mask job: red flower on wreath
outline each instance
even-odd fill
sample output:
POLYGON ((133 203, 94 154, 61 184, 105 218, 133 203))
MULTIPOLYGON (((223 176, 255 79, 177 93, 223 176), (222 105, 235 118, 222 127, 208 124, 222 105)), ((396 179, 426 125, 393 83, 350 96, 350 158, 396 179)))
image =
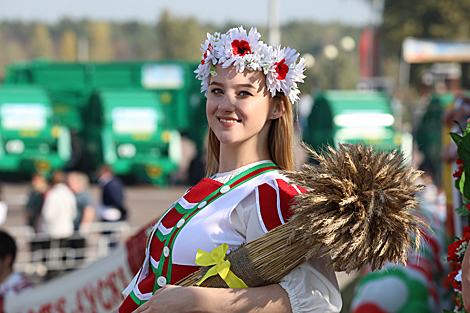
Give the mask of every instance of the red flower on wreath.
POLYGON ((454 280, 456 275, 458 274, 458 271, 456 271, 449 273, 447 276, 447 281, 451 283, 453 283, 454 280))
POLYGON ((240 40, 234 40, 231 45, 232 45, 232 50, 234 55, 244 56, 245 55, 251 53, 251 47, 250 47, 248 42, 244 40, 238 41, 240 40))
POLYGON ((447 281, 452 284, 452 286, 453 288, 461 291, 461 283, 455 280, 455 276, 457 275, 459 271, 458 270, 453 272, 452 272, 447 275, 447 281))
POLYGON ((203 64, 205 64, 205 60, 207 57, 208 52, 212 53, 213 52, 213 48, 210 42, 208 46, 208 47, 203 56, 203 60, 201 60, 201 64, 205 65, 203 64))
POLYGON ((280 80, 284 80, 289 70, 289 67, 283 62, 285 62, 285 58, 280 61, 276 63, 275 64, 275 68, 276 72, 278 75, 277 79, 280 80))
POLYGON ((457 249, 461 246, 464 241, 465 240, 457 240, 449 245, 447 253, 448 253, 447 261, 458 261, 459 259, 456 253, 457 253, 457 249))
MULTIPOLYGON (((470 238, 470 228, 468 224, 465 228, 464 226, 463 232, 462 239, 467 242, 469 242, 470 238)), ((468 204, 467 205, 467 209, 469 209, 470 203, 468 204)))
MULTIPOLYGON (((453 177, 458 178, 460 178, 462 176, 464 168, 464 165, 462 165, 458 167, 458 172, 457 170, 454 174, 453 172, 453 177)), ((459 165, 464 163, 462 159, 458 158, 456 161, 456 164, 459 165)))

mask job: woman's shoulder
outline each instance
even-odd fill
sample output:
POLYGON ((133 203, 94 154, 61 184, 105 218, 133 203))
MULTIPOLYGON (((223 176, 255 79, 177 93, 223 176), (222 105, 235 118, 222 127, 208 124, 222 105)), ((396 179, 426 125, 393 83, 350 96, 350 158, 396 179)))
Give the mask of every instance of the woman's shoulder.
POLYGON ((305 189, 289 182, 289 181, 285 176, 281 175, 264 183, 256 187, 256 202, 258 214, 263 230, 267 232, 290 220, 293 215, 291 208, 297 195, 305 193, 305 189))

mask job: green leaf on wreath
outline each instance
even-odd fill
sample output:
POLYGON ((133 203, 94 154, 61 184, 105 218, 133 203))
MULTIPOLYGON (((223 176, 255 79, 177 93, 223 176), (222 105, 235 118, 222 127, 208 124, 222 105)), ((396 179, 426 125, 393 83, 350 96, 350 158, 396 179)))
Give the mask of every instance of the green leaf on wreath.
POLYGON ((458 135, 460 134, 454 133, 450 133, 450 135, 454 142, 458 145, 459 145, 462 139, 462 136, 458 135))
POLYGON ((459 184, 459 188, 458 188, 461 193, 464 194, 465 188, 465 181, 466 183, 465 174, 465 170, 462 174, 462 176, 460 178, 459 184))
POLYGON ((456 213, 461 216, 470 216, 470 212, 465 205, 461 206, 460 206, 455 209, 456 213))
POLYGON ((454 120, 453 121, 454 123, 458 125, 459 128, 461 133, 462 133, 463 135, 464 131, 462 127, 458 121, 454 120))
POLYGON ((463 161, 464 169, 461 179, 459 183, 459 188, 458 188, 461 192, 466 198, 470 198, 470 179, 467 180, 465 179, 466 173, 470 173, 470 134, 466 134, 468 135, 463 136, 458 147, 458 153, 461 160, 463 161))
POLYGON ((446 313, 453 313, 453 311, 450 311, 446 309, 445 308, 443 312, 446 313))
POLYGON ((470 124, 467 124, 465 131, 461 134, 464 136, 465 136, 470 133, 470 127, 469 126, 470 124))
POLYGON ((459 190, 460 191, 459 185, 460 187, 460 182, 461 178, 457 178, 454 183, 455 188, 459 190))

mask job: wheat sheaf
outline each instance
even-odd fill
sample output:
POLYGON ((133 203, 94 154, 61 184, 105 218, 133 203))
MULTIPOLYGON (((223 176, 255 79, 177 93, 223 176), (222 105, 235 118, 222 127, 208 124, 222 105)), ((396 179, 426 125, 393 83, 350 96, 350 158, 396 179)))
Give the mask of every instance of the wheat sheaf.
MULTIPOLYGON (((295 214, 290 221, 270 231, 264 235, 229 252, 226 257, 231 263, 231 270, 250 287, 260 286, 279 282, 282 278, 311 257, 326 256, 331 257, 330 264, 335 271, 351 272, 370 265, 372 271, 380 269, 388 262, 406 265, 407 255, 411 249, 418 250, 422 239, 420 227, 429 229, 429 225, 412 213, 420 205, 415 195, 425 187, 415 183, 421 172, 406 165, 403 153, 380 151, 360 143, 356 144, 340 144, 336 150, 329 146, 320 153, 304 144, 305 149, 318 164, 304 164, 300 170, 283 172, 292 182, 307 189, 306 193, 296 196, 292 209, 295 214)), ((204 267, 177 283, 184 286, 192 285, 201 279, 208 269, 204 267)), ((213 287, 228 287, 219 276, 214 276, 203 282, 200 286, 213 287)))

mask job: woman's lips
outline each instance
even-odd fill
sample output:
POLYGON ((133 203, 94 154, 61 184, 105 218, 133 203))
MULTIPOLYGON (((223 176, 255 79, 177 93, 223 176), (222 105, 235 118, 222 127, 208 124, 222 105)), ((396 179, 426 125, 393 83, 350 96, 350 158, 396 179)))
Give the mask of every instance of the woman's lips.
POLYGON ((241 122, 241 120, 234 119, 230 118, 221 118, 219 117, 218 119, 220 123, 224 126, 232 126, 236 125, 236 124, 241 122))

